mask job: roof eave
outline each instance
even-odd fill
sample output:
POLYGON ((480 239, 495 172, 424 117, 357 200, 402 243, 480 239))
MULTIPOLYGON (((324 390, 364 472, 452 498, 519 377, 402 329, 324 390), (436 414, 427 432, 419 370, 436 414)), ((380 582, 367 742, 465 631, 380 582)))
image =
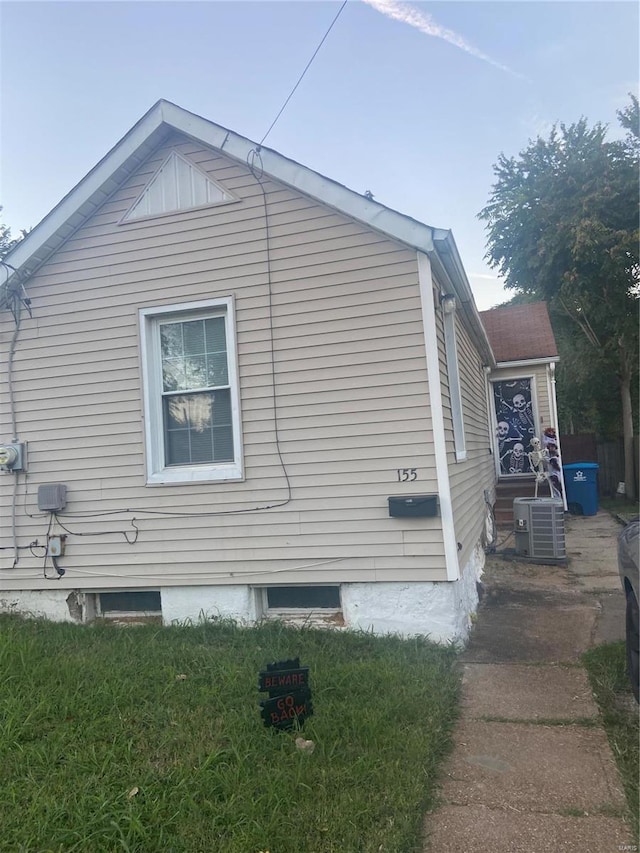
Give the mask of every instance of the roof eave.
MULTIPOLYGON (((258 144, 223 127, 187 111, 168 101, 159 100, 102 159, 14 249, 7 257, 7 262, 22 273, 21 279, 31 276, 39 266, 61 246, 160 143, 173 130, 190 136, 242 163, 247 163, 250 153, 258 148, 258 144)), ((433 252, 433 228, 374 201, 268 148, 260 148, 260 154, 264 173, 319 201, 332 207, 407 245, 429 253, 433 252)), ((16 273, 12 272, 4 283, 4 289, 16 273)))
POLYGON ((560 357, 557 355, 552 356, 547 356, 532 358, 507 360, 503 361, 497 361, 496 366, 495 364, 496 369, 519 368, 523 368, 531 366, 538 366, 552 363, 556 363, 560 361, 560 357))
POLYGON ((433 235, 435 251, 452 287, 463 314, 467 321, 467 326, 486 366, 495 367, 497 363, 486 332, 479 315, 468 279, 456 244, 451 231, 442 229, 434 229, 433 235))
POLYGON ((14 268, 2 287, 7 287, 15 275, 22 273, 23 279, 32 275, 38 267, 70 237, 137 167, 161 141, 163 137, 162 102, 157 102, 91 170, 17 245, 4 259, 14 268))
MULTIPOLYGON (((251 152, 258 148, 256 143, 165 100, 159 100, 104 157, 14 249, 5 260, 15 269, 0 288, 0 298, 10 290, 13 278, 23 282, 61 246, 163 140, 173 130, 190 136, 240 162, 247 163, 251 152)), ((475 304, 469 283, 451 232, 433 228, 370 199, 268 148, 259 148, 265 174, 411 248, 429 255, 440 279, 448 282, 455 293, 471 334, 486 364, 494 366, 495 360, 475 304)))
POLYGON ((162 104, 164 121, 178 131, 189 135, 247 165, 251 153, 259 151, 262 169, 265 175, 273 178, 304 194, 364 223, 378 231, 423 252, 433 252, 433 229, 417 220, 365 197, 353 190, 271 149, 263 147, 250 140, 164 100, 162 104))

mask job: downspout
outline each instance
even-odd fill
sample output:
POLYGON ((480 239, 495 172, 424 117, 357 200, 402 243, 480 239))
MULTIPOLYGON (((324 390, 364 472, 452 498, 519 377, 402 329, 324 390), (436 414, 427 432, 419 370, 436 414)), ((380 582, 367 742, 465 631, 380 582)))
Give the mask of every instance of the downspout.
POLYGON ((21 302, 20 298, 16 296, 14 303, 14 309, 15 327, 10 344, 7 365, 7 376, 9 399, 9 405, 11 421, 12 441, 18 442, 17 417, 15 400, 14 377, 14 361, 21 325, 21 302))
MULTIPOLYGON (((15 322, 15 328, 10 342, 7 363, 7 379, 11 424, 12 442, 18 442, 17 418, 14 383, 14 360, 21 326, 22 312, 22 299, 17 291, 7 293, 8 307, 13 315, 15 322)), ((19 564, 19 552, 17 534, 17 520, 16 516, 17 510, 18 471, 12 471, 13 483, 11 510, 11 534, 14 555, 12 569, 19 564)))
POLYGON ((452 581, 459 580, 460 574, 446 449, 438 347, 432 276, 430 260, 426 254, 417 251, 418 273, 426 357, 435 460, 447 580, 452 581))

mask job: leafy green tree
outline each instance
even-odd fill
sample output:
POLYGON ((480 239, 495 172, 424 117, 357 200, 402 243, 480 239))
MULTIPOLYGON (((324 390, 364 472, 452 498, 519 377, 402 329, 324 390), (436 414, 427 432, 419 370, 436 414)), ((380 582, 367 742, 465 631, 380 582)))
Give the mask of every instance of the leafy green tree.
POLYGON ((478 216, 488 224, 487 258, 492 266, 500 271, 508 288, 549 302, 552 314, 565 319, 581 340, 576 351, 586 383, 600 381, 603 376, 616 375, 622 416, 622 430, 625 447, 625 478, 630 496, 634 496, 632 387, 638 371, 639 230, 639 163, 638 100, 632 97, 631 105, 617 116, 628 132, 625 140, 607 141, 607 127, 599 123, 590 128, 584 118, 573 125, 554 127, 548 139, 537 138, 515 158, 501 154, 493 170, 497 178, 488 203, 478 216))
MULTIPOLYGON (((11 229, 0 221, 0 259, 4 258, 29 232, 30 229, 22 229, 20 238, 11 238, 11 229)), ((2 206, 0 206, 0 214, 2 211, 2 206)))
POLYGON ((18 241, 11 239, 11 232, 9 227, 1 223, 0 224, 0 259, 2 259, 13 247, 18 241))
POLYGON ((622 418, 620 390, 614 366, 600 359, 597 371, 593 369, 592 345, 577 326, 563 314, 551 309, 550 317, 558 345, 560 360, 556 372, 558 387, 558 413, 560 421, 567 432, 591 431, 607 441, 620 437, 622 418))
POLYGON ((616 112, 621 126, 627 130, 627 143, 629 147, 637 152, 640 145, 640 105, 637 97, 630 93, 631 103, 623 110, 616 112))

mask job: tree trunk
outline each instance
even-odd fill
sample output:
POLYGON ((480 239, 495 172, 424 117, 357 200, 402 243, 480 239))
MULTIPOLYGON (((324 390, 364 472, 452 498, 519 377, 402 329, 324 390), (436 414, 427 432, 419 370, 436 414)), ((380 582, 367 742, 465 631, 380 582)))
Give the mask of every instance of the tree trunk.
POLYGON ((627 498, 634 501, 637 496, 635 477, 634 442, 633 437, 633 424, 631 394, 630 390, 631 384, 631 373, 624 351, 621 355, 621 370, 619 380, 622 408, 623 432, 625 484, 627 498))

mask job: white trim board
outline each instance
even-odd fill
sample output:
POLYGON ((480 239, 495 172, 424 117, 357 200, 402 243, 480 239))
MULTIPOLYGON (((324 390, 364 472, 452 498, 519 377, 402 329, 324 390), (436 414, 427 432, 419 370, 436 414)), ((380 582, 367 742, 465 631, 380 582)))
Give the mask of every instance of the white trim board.
POLYGON ((439 352, 438 354, 433 282, 429 258, 423 253, 417 252, 418 272, 425 344, 431 415, 433 427, 433 436, 443 541, 444 545, 447 580, 454 581, 460 579, 460 572, 446 449, 441 388, 439 352))

